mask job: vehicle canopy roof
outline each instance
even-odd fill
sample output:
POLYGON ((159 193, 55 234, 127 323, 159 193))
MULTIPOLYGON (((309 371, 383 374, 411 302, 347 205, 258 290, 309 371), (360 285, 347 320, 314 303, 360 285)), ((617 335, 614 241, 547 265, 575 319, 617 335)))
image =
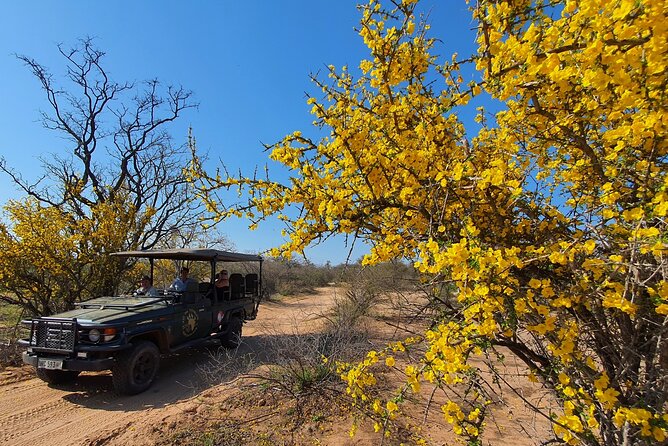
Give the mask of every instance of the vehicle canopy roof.
POLYGON ((154 259, 189 260, 202 261, 233 262, 262 261, 262 257, 258 255, 230 252, 213 249, 199 248, 195 249, 163 249, 126 251, 111 253, 112 256, 125 257, 132 257, 154 259))

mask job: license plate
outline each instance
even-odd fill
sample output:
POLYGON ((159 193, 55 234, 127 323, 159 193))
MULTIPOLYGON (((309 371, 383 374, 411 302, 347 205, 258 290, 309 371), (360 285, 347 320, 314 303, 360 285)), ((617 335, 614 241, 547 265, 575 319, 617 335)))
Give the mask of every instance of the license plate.
POLYGON ((49 359, 39 359, 38 362, 38 368, 48 369, 53 370, 61 370, 63 366, 63 361, 61 360, 49 359))

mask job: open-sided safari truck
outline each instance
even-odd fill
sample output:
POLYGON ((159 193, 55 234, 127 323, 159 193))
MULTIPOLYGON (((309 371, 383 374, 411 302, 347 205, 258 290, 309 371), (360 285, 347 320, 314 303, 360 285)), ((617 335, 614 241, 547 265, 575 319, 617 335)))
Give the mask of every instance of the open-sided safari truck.
POLYGON ((168 249, 160 250, 115 252, 113 256, 147 259, 153 278, 155 261, 161 259, 185 261, 191 264, 202 261, 210 278, 206 281, 190 281, 183 293, 160 288, 155 296, 124 295, 112 297, 100 297, 76 304, 77 308, 57 315, 24 321, 30 328, 30 337, 21 341, 29 347, 23 356, 24 362, 36 367, 38 377, 49 383, 62 383, 74 380, 83 371, 111 370, 114 389, 121 394, 136 394, 149 388, 158 372, 161 354, 174 352, 213 339, 219 339, 224 347, 233 348, 237 346, 241 336, 243 323, 256 317, 262 294, 262 256, 207 249, 168 249), (215 287, 216 270, 229 269, 229 287, 215 287), (243 266, 244 274, 234 266, 243 266))

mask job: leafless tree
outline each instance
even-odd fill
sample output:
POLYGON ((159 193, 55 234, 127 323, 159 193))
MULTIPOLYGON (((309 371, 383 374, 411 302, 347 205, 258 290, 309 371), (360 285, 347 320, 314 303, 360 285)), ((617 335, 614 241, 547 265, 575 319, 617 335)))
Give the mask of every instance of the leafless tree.
POLYGON ((91 38, 84 38, 69 50, 59 45, 58 50, 65 59, 67 88, 60 86, 47 68, 28 56, 17 55, 39 81, 49 103, 49 109, 41 112, 43 125, 61 134, 69 144, 68 149, 41 158, 43 173, 35 182, 27 181, 0 157, 0 170, 9 176, 22 191, 47 206, 56 206, 79 218, 85 218, 96 204, 113 201, 122 193, 138 212, 152 210, 153 216, 144 223, 144 229, 128 235, 127 247, 151 248, 171 233, 196 226, 201 213, 183 171, 190 159, 190 149, 186 142, 174 145, 168 128, 185 110, 195 107, 191 92, 180 87, 163 87, 157 79, 137 83, 112 81, 103 65, 104 52, 96 48, 91 38))

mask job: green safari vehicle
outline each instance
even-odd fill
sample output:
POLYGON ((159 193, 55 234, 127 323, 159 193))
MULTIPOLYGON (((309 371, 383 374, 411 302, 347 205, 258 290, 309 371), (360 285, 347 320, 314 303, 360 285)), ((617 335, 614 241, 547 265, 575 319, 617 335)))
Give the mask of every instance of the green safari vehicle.
POLYGON ((23 356, 24 362, 35 367, 38 377, 51 384, 63 383, 75 380, 82 371, 111 370, 114 388, 117 393, 129 395, 143 392, 151 386, 158 372, 161 354, 171 353, 212 340, 219 340, 225 348, 234 348, 239 345, 243 323, 256 317, 262 297, 262 256, 208 249, 165 249, 161 250, 127 251, 110 254, 114 256, 147 259, 153 276, 155 260, 162 259, 208 263, 210 274, 208 282, 188 281, 185 291, 158 290, 155 296, 126 295, 101 297, 78 303, 75 309, 60 314, 23 321, 30 329, 30 337, 20 342, 28 347, 23 356), (230 270, 228 287, 215 287, 216 270, 223 267, 230 270), (234 269, 235 265, 247 272, 243 274, 234 269))

